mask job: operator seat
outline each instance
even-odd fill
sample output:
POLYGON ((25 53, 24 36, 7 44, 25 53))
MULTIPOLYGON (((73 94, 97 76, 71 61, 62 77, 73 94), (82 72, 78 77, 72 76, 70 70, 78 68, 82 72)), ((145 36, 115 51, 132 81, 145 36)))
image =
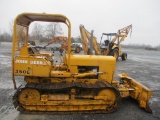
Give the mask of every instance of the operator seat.
POLYGON ((107 47, 109 44, 109 40, 105 40, 104 42, 107 47))

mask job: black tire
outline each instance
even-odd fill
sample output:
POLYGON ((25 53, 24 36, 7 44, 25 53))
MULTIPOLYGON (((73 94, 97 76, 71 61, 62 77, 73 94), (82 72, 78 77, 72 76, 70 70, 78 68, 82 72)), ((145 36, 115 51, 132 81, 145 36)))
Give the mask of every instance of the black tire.
POLYGON ((63 53, 63 49, 60 49, 59 52, 62 53, 63 53))
POLYGON ((75 53, 79 53, 81 50, 81 48, 77 46, 75 50, 75 53))
POLYGON ((121 55, 122 60, 126 60, 127 58, 127 54, 126 53, 122 53, 122 57, 121 55))
POLYGON ((119 54, 119 52, 117 48, 113 49, 110 55, 114 57, 115 57, 116 60, 118 60, 119 54))

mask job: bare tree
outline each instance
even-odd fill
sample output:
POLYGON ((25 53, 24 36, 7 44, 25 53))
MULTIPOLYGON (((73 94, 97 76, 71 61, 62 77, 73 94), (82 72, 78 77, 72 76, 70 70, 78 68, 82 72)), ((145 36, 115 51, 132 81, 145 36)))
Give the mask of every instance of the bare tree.
POLYGON ((59 23, 49 23, 45 28, 45 33, 48 39, 55 37, 53 36, 62 35, 63 34, 62 29, 59 23))
POLYGON ((11 42, 11 37, 8 32, 5 32, 1 34, 0 37, 0 41, 3 42, 11 42))
POLYGON ((43 26, 37 23, 35 23, 31 33, 32 37, 34 37, 34 39, 36 39, 40 40, 44 33, 43 28, 43 26))
POLYGON ((12 19, 9 24, 9 30, 11 31, 7 32, 5 31, 1 32, 0 30, 0 41, 3 42, 11 42, 13 30, 13 26, 14 22, 12 19))
POLYGON ((13 32, 14 20, 11 20, 9 24, 9 29, 11 33, 12 36, 13 32))

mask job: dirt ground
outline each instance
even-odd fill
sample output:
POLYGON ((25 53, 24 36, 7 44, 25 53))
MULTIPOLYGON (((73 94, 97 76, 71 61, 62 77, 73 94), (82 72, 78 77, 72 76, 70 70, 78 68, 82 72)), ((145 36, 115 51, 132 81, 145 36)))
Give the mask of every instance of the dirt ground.
MULTIPOLYGON (((57 115, 48 115, 40 114, 42 115, 32 114, 31 115, 25 114, 21 114, 16 110, 14 108, 12 102, 12 96, 14 92, 13 87, 13 85, 11 77, 11 43, 1 43, 0 46, 0 120, 52 120, 50 119, 57 120, 76 120, 74 119, 81 120, 135 120, 159 120, 160 118, 160 51, 150 51, 134 49, 122 49, 128 54, 128 58, 126 61, 122 61, 120 58, 117 62, 116 70, 115 75, 115 79, 117 79, 116 75, 120 73, 126 73, 131 77, 140 82, 148 87, 152 90, 153 90, 153 94, 151 97, 150 102, 150 106, 153 112, 152 114, 150 113, 145 112, 144 110, 139 107, 138 103, 133 100, 128 98, 129 99, 122 100, 122 102, 116 112, 109 114, 79 114, 57 115)), ((16 78, 17 84, 18 86, 23 83, 23 79, 22 77, 18 77, 16 78)))

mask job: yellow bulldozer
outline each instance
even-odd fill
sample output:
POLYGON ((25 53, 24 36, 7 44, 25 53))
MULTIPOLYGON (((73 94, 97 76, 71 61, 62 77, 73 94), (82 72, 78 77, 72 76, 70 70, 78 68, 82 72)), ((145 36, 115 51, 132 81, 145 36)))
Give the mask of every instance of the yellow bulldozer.
POLYGON ((93 33, 90 32, 85 29, 84 25, 80 25, 80 30, 82 46, 83 46, 84 54, 93 54, 92 51, 93 49, 95 52, 95 54, 100 55, 105 55, 114 56, 117 61, 119 56, 120 58, 121 56, 122 60, 126 60, 127 58, 127 53, 122 53, 121 42, 124 41, 124 40, 127 36, 130 31, 131 29, 132 31, 132 25, 127 26, 121 29, 119 29, 117 33, 102 33, 102 37, 101 38, 100 43, 99 45, 97 39, 94 35, 93 37, 93 33), (103 39, 103 36, 107 36, 107 38, 103 39))
POLYGON ((18 15, 15 19, 14 24, 14 28, 12 50, 12 78, 15 90, 13 97, 13 103, 16 109, 22 113, 33 112, 44 112, 67 113, 65 112, 74 113, 108 113, 112 112, 116 110, 120 103, 122 98, 131 97, 138 101, 139 105, 147 111, 151 112, 149 105, 149 101, 152 91, 148 88, 138 82, 125 74, 119 74, 119 82, 113 78, 116 65, 116 61, 114 57, 110 56, 84 55, 74 55, 71 51, 71 23, 69 19, 65 16, 60 14, 28 13, 23 13, 18 15), (39 52, 35 47, 28 44, 28 37, 30 24, 35 21, 50 22, 60 22, 65 24, 68 28, 68 48, 65 55, 63 55, 63 60, 60 65, 54 62, 55 57, 52 54, 39 52), (16 76, 23 76, 25 84, 17 87, 16 83, 18 79, 16 81, 16 76), (23 37, 18 37, 18 26, 23 26, 23 33, 25 33, 23 37), (24 41, 23 46, 19 46, 20 40, 24 41))

